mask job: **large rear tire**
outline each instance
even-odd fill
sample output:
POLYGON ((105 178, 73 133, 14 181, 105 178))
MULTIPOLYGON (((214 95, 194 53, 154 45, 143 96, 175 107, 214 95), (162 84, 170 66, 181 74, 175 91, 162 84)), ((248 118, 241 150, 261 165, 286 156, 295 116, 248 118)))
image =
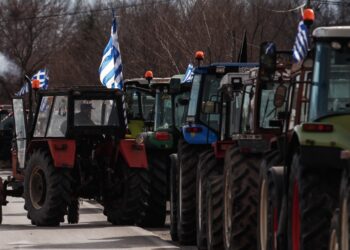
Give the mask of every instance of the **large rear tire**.
POLYGON ((3 216, 2 211, 2 206, 4 202, 4 198, 5 199, 3 192, 4 194, 3 185, 2 179, 0 176, 0 225, 2 224, 2 220, 3 216))
POLYGON ((350 226, 349 228, 350 222, 350 163, 349 166, 345 168, 343 172, 342 177, 340 192, 340 196, 339 217, 339 234, 340 250, 349 250, 350 242, 350 226))
POLYGON ((177 200, 178 190, 177 192, 177 187, 178 175, 177 177, 178 169, 178 162, 177 155, 175 154, 171 154, 173 155, 170 155, 171 162, 170 177, 170 234, 173 241, 178 241, 177 226, 177 206, 178 208, 177 200))
POLYGON ((258 220, 257 234, 258 238, 258 250, 277 250, 277 240, 278 220, 281 209, 282 198, 283 194, 283 167, 272 167, 275 165, 281 163, 281 159, 280 155, 278 151, 272 151, 266 155, 262 161, 260 168, 259 193, 258 220))
POLYGON ((197 243, 197 247, 199 250, 203 250, 207 248, 207 235, 206 231, 207 217, 207 197, 206 192, 207 194, 208 181, 211 176, 216 175, 222 174, 222 167, 219 163, 215 156, 215 154, 212 149, 209 149, 200 154, 197 168, 196 187, 196 221, 197 243))
POLYGON ((185 245, 192 245, 196 243, 196 186, 196 170, 198 161, 198 157, 200 153, 204 151, 208 147, 196 145, 191 145, 187 143, 182 139, 180 139, 178 145, 178 155, 179 159, 178 178, 178 224, 178 237, 180 244, 185 245))
POLYGON ((120 168, 118 179, 121 183, 119 183, 119 191, 113 191, 113 194, 108 194, 104 201, 104 213, 107 217, 108 221, 115 225, 140 225, 145 218, 149 193, 149 174, 147 169, 137 168, 129 168, 124 161, 120 160, 118 167, 120 168))
POLYGON ((329 248, 329 235, 333 213, 338 205, 339 195, 340 170, 333 168, 312 168, 304 166, 300 162, 300 157, 297 152, 293 157, 291 168, 291 173, 289 183, 289 199, 288 216, 289 220, 288 227, 288 250, 312 250, 314 249, 325 250, 329 248))
POLYGON ((53 166, 53 163, 49 153, 39 150, 37 150, 31 155, 27 165, 24 182, 24 190, 25 206, 28 212, 27 217, 31 219, 31 224, 39 226, 58 226, 62 220, 63 222, 67 207, 70 202, 71 192, 71 183, 68 177, 69 169, 58 169, 53 166))
POLYGON ((240 154, 237 147, 233 147, 229 149, 225 158, 224 173, 224 225, 225 223, 224 230, 225 249, 233 249, 238 250, 242 249, 247 250, 256 250, 257 244, 257 218, 259 179, 259 169, 261 162, 261 157, 257 157, 252 155, 248 155, 240 154))
POLYGON ((71 201, 71 202, 68 207, 67 220, 69 224, 77 224, 79 221, 79 206, 80 208, 79 199, 77 198, 73 198, 71 201))
POLYGON ((207 186, 206 198, 207 202, 207 211, 206 209, 207 217, 206 229, 207 237, 207 250, 223 250, 223 181, 223 176, 211 176, 208 181, 207 186))
POLYGON ((165 223, 166 213, 167 189, 167 169, 170 164, 169 159, 167 155, 156 154, 156 152, 152 152, 147 155, 149 165, 150 183, 150 193, 148 202, 148 206, 146 211, 145 220, 140 224, 146 227, 163 227, 165 223))

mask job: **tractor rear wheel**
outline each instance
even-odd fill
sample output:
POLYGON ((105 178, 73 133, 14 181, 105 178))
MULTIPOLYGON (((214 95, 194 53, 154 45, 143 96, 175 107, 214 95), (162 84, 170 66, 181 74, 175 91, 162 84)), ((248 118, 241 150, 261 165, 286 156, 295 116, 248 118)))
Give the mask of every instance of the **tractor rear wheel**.
POLYGON ((225 160, 224 171, 224 225, 225 223, 224 229, 225 249, 246 249, 244 250, 256 249, 257 243, 257 218, 259 179, 259 169, 261 162, 261 157, 257 157, 252 155, 247 156, 239 153, 237 147, 233 147, 228 150, 225 160))
POLYGON ((259 193, 258 228, 257 237, 258 235, 258 249, 260 250, 277 249, 276 240, 277 231, 278 225, 278 221, 279 215, 281 208, 283 184, 283 167, 272 167, 275 165, 280 163, 281 159, 280 155, 278 151, 272 151, 266 155, 262 161, 260 168, 259 193))
POLYGON ((197 243, 197 247, 199 250, 207 248, 207 236, 206 232, 207 214, 207 194, 206 196, 207 190, 207 185, 208 181, 211 176, 216 175, 222 174, 222 168, 219 164, 218 160, 216 159, 214 151, 211 149, 209 149, 200 154, 197 168, 196 187, 196 221, 197 243))
POLYGON ((339 236, 340 248, 338 249, 345 250, 349 250, 350 242, 350 226, 349 228, 350 222, 350 168, 350 164, 349 166, 345 168, 343 172, 342 177, 340 192, 340 197, 339 224, 340 222, 339 229, 339 236))
POLYGON ((148 206, 146 211, 145 220, 141 222, 142 226, 147 227, 163 227, 165 223, 166 213, 167 189, 167 169, 170 163, 167 155, 163 155, 159 152, 152 152, 147 155, 149 165, 150 183, 150 193, 148 202, 148 206))
POLYGON ((178 207, 177 200, 177 193, 178 195, 177 187, 177 183, 178 179, 177 175, 178 169, 178 164, 177 155, 175 154, 171 154, 173 155, 170 155, 171 162, 170 177, 170 234, 173 241, 178 241, 177 226, 177 205, 178 207))
POLYGON ((178 224, 178 237, 180 244, 185 245, 192 245, 196 243, 196 186, 196 172, 199 154, 204 151, 207 147, 203 146, 193 145, 188 144, 182 139, 180 139, 178 145, 178 155, 179 159, 178 178, 178 224))
POLYGON ((329 243, 329 250, 338 250, 340 249, 339 224, 339 209, 336 209, 333 214, 333 216, 331 222, 330 234, 329 243))
POLYGON ((120 169, 118 179, 120 183, 117 183, 119 190, 114 192, 104 199, 104 213, 107 217, 108 221, 115 225, 139 225, 144 219, 146 212, 149 193, 149 175, 147 169, 133 168, 128 167, 124 161, 120 161, 119 167, 120 169))
POLYGON ((75 198, 71 200, 71 202, 68 207, 67 220, 69 224, 77 224, 79 221, 79 208, 80 204, 79 203, 79 199, 77 198, 75 198))
POLYGON ((24 190, 25 206, 28 212, 27 217, 31 219, 31 224, 39 226, 58 226, 63 219, 68 205, 70 201, 71 193, 71 185, 69 177, 68 179, 69 169, 58 169, 53 166, 52 159, 48 152, 37 150, 30 156, 25 173, 24 186, 24 190))
POLYGON ((0 226, 2 223, 2 207, 4 200, 5 199, 3 194, 4 190, 3 189, 3 184, 1 176, 0 179, 0 226))
POLYGON ((288 227, 288 250, 310 250, 315 249, 326 250, 329 246, 329 234, 333 212, 338 205, 339 197, 339 190, 340 170, 333 168, 325 168, 307 167, 301 164, 299 155, 297 152, 293 157, 289 185, 289 199, 288 216, 289 220, 288 227))
POLYGON ((207 190, 206 194, 207 198, 206 197, 207 203, 207 211, 206 209, 207 217, 206 229, 207 237, 207 250, 219 250, 223 249, 223 189, 223 176, 211 176, 207 182, 207 190))

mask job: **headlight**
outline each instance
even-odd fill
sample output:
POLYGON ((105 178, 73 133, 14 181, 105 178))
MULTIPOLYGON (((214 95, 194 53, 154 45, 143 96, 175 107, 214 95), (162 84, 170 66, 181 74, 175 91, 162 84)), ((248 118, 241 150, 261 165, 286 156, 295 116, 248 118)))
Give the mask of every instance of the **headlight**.
POLYGON ((136 143, 140 145, 141 144, 143 144, 145 140, 145 136, 143 134, 139 134, 138 136, 137 134, 136 140, 135 138, 136 143))

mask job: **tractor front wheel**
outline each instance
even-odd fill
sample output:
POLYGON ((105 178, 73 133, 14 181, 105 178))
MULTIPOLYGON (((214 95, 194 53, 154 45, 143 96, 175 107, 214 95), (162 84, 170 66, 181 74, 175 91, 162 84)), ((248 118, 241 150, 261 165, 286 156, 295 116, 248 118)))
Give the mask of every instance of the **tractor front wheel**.
POLYGON ((150 193, 148 202, 148 206, 146 211, 145 220, 141 224, 146 227, 163 227, 165 223, 166 213, 167 189, 167 168, 170 164, 168 155, 163 155, 159 152, 152 152, 147 155, 148 159, 149 166, 150 182, 150 193))
POLYGON ((119 188, 110 192, 104 200, 104 213, 107 217, 108 221, 115 225, 140 225, 145 217, 149 195, 149 175, 147 169, 137 168, 129 168, 123 160, 119 165, 119 175, 116 179, 121 183, 115 183, 119 188))
POLYGON ((341 173, 339 169, 331 168, 319 168, 303 165, 300 160, 300 156, 297 152, 293 157, 289 185, 289 199, 288 216, 289 220, 288 227, 289 250, 311 250, 316 249, 325 250, 329 248, 329 234, 331 226, 331 221, 334 211, 338 205, 339 197, 339 182, 341 173))
POLYGON ((80 203, 79 205, 79 200, 78 198, 74 198, 73 200, 72 198, 70 205, 69 203, 68 209, 67 220, 69 224, 77 224, 79 221, 79 209, 80 203))
POLYGON ((224 176, 224 224, 228 225, 224 228, 226 236, 224 237, 225 241, 225 249, 245 249, 256 249, 257 243, 257 218, 259 178, 259 169, 261 162, 261 157, 259 157, 252 155, 237 154, 237 147, 233 147, 226 153, 230 154, 225 158, 224 172, 226 176, 224 176))
POLYGON ((207 193, 208 181, 211 176, 216 175, 222 174, 222 166, 220 166, 218 160, 216 159, 214 151, 211 149, 204 151, 199 157, 199 160, 197 168, 196 187, 196 221, 197 243, 197 247, 199 250, 207 248, 207 236, 206 232, 207 214, 207 197, 206 193, 207 193))
POLYGON ((71 189, 71 184, 68 175, 69 174, 67 169, 58 169, 53 166, 53 163, 49 153, 37 149, 30 157, 25 174, 24 185, 24 190, 25 206, 28 212, 27 217, 30 218, 33 225, 42 226, 58 226, 63 219, 68 205, 70 201, 71 189))
POLYGON ((173 155, 170 155, 171 162, 170 177, 170 234, 173 241, 178 241, 177 226, 177 205, 178 207, 177 200, 177 192, 178 194, 177 187, 177 182, 178 178, 177 174, 178 170, 178 164, 177 155, 175 154, 171 154, 173 155))

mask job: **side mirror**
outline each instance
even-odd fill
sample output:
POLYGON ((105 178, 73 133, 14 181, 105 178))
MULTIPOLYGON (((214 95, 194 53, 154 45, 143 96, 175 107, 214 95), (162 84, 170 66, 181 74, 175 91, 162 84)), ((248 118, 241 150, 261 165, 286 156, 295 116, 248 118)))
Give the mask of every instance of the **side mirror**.
POLYGON ((214 101, 207 101, 202 103, 202 112, 206 114, 218 114, 219 112, 219 103, 214 101))
POLYGON ((179 97, 178 102, 181 106, 187 106, 189 103, 189 99, 185 98, 180 98, 179 97))
POLYGON ((272 78, 276 70, 276 59, 277 51, 275 43, 271 42, 263 42, 260 47, 260 75, 261 79, 266 80, 268 80, 272 78))
POLYGON ((242 78, 240 77, 234 77, 232 78, 231 79, 231 83, 233 88, 233 92, 240 92, 243 88, 242 78))
POLYGON ((283 85, 279 85, 276 90, 274 96, 274 106, 277 108, 279 108, 283 106, 285 102, 285 100, 287 93, 287 87, 283 85))
POLYGON ((172 93, 176 93, 181 91, 181 79, 177 78, 172 78, 170 81, 170 92, 172 93))

